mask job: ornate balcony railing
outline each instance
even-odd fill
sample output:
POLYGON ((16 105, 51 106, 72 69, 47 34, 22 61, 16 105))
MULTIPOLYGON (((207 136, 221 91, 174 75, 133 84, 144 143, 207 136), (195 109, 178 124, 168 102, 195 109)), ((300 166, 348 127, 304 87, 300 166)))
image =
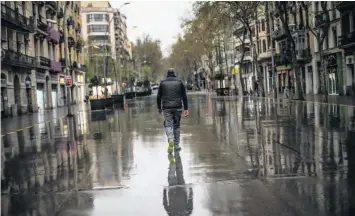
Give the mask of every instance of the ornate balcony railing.
POLYGON ((37 25, 38 29, 39 29, 44 32, 47 32, 48 27, 47 22, 47 21, 44 17, 40 16, 38 17, 38 21, 37 25))
POLYGON ((52 42, 53 41, 55 43, 59 43, 60 37, 60 36, 59 32, 54 29, 53 27, 49 27, 48 30, 48 36, 52 42))
POLYGON ((32 32, 34 31, 33 18, 33 17, 28 18, 25 16, 19 13, 18 10, 15 10, 9 7, 4 4, 1 4, 1 17, 3 21, 2 26, 4 23, 4 21, 9 23, 13 25, 14 28, 17 28, 23 30, 23 31, 32 32))
POLYGON ((345 48, 346 47, 355 46, 355 31, 349 33, 338 37, 338 41, 339 47, 345 48))
POLYGON ((62 70, 62 65, 60 61, 52 61, 51 64, 51 71, 56 72, 61 72, 62 70))
POLYGON ((1 56, 1 60, 2 64, 6 64, 21 67, 30 68, 34 68, 36 64, 35 59, 36 58, 11 50, 2 49, 1 56))
POLYGON ((278 28, 280 29, 275 29, 272 36, 274 39, 278 41, 283 39, 287 37, 287 36, 282 28, 278 28))
POLYGON ((51 66, 51 60, 45 57, 41 56, 39 58, 39 65, 42 66, 50 68, 51 66))

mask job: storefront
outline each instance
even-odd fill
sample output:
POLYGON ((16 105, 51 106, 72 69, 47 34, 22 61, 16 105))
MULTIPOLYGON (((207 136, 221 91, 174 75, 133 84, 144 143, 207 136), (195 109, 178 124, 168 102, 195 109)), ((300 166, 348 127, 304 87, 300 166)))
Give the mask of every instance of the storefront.
POLYGON ((341 52, 337 53, 333 53, 326 56, 325 57, 326 66, 327 72, 327 81, 326 81, 328 93, 330 95, 337 95, 342 94, 341 89, 343 85, 342 78, 342 56, 341 52))

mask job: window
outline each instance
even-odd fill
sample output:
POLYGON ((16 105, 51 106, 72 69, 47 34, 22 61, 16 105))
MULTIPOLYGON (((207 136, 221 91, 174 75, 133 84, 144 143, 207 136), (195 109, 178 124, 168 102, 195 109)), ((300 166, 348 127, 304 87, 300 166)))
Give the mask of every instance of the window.
POLYGON ((91 14, 87 15, 87 17, 88 23, 93 22, 103 22, 108 20, 108 16, 105 14, 91 14))
POLYGON ((333 41, 334 47, 338 47, 337 38, 337 31, 338 30, 334 29, 333 34, 333 41))
POLYGON ((14 41, 14 36, 15 32, 12 30, 8 29, 8 30, 7 34, 8 32, 9 47, 8 46, 9 50, 17 51, 16 42, 16 38, 14 41))
POLYGON ((263 52, 266 52, 266 41, 264 40, 262 40, 262 46, 263 52))
POLYGON ((263 18, 261 21, 261 25, 262 31, 265 31, 265 20, 263 18))
POLYGON ((89 33, 92 32, 105 32, 107 31, 107 27, 109 26, 106 25, 90 25, 89 28, 89 33))
POLYGON ((26 52, 25 45, 24 34, 22 33, 17 32, 17 45, 18 51, 22 53, 23 54, 27 53, 26 52))

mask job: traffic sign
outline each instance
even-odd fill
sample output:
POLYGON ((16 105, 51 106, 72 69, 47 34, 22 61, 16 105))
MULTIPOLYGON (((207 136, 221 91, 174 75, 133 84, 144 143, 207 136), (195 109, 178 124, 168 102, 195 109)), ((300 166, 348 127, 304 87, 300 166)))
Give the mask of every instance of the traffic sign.
POLYGON ((68 87, 72 87, 72 80, 71 76, 65 76, 65 85, 68 87))

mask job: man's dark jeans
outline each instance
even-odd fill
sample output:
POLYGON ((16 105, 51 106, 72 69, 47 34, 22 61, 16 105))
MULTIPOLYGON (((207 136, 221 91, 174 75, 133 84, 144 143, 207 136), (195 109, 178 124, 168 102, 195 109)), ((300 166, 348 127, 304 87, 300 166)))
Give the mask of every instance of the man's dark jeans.
POLYGON ((179 147, 180 139, 180 123, 182 111, 180 110, 164 110, 164 126, 168 141, 174 140, 175 146, 175 147, 179 147))

